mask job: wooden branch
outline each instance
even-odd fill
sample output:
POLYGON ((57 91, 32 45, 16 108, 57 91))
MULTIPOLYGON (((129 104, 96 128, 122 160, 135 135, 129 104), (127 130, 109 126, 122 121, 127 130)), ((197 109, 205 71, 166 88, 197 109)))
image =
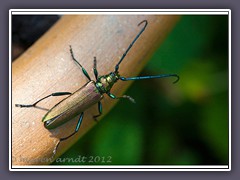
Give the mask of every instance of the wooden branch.
MULTIPOLYGON (((116 64, 131 42, 141 29, 141 25, 137 26, 142 20, 148 20, 148 26, 144 32, 132 48, 120 66, 119 71, 121 75, 127 77, 132 76, 136 76, 176 22, 179 16, 156 16, 150 15, 146 16, 100 15, 84 15, 74 16, 66 15, 61 18, 48 32, 12 64, 12 159, 13 165, 49 164, 49 159, 52 155, 55 145, 60 137, 64 137, 70 134, 74 131, 78 117, 55 129, 51 130, 45 129, 41 121, 47 110, 65 97, 51 97, 37 104, 40 108, 23 108, 15 107, 15 104, 31 104, 45 96, 55 92, 73 92, 85 84, 87 80, 77 65, 72 61, 69 49, 69 45, 71 45, 76 58, 88 72, 93 80, 95 79, 92 71, 94 55, 97 59, 97 67, 100 75, 104 75, 113 71, 116 64)), ((65 151, 94 125, 97 125, 92 116, 98 114, 97 106, 94 106, 85 111, 85 115, 79 132, 67 141, 60 144, 56 157, 60 155, 65 151)), ((111 92, 116 95, 121 95, 127 88, 131 82, 126 82, 118 81, 111 92)), ((116 101, 106 96, 103 100, 103 116, 112 108, 116 101)))

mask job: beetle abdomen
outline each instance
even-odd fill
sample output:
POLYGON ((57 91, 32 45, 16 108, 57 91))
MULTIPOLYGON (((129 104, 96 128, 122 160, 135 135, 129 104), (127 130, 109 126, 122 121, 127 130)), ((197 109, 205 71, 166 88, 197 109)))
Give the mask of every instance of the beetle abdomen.
POLYGON ((95 81, 90 81, 71 95, 61 101, 57 104, 51 109, 46 114, 43 118, 42 120, 44 124, 47 129, 53 129, 61 125, 75 117, 85 110, 87 109, 94 104, 95 104, 100 101, 103 97, 98 91, 95 85, 95 81))

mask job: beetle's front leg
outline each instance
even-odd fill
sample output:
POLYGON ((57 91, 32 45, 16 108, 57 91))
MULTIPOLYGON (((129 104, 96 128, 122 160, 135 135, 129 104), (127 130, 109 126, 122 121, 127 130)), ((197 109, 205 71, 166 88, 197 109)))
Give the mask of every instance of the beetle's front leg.
POLYGON ((96 80, 97 82, 98 78, 98 74, 97 67, 97 61, 95 56, 94 58, 94 64, 93 69, 96 80))
POLYGON ((83 74, 87 77, 90 82, 91 80, 91 79, 88 73, 84 67, 83 69, 83 66, 78 62, 74 56, 74 55, 71 45, 70 46, 70 53, 73 60, 82 70, 83 74))
POLYGON ((125 98, 132 102, 133 103, 137 103, 135 101, 131 96, 125 95, 118 97, 113 94, 109 92, 107 92, 107 94, 110 98, 115 99, 125 98))

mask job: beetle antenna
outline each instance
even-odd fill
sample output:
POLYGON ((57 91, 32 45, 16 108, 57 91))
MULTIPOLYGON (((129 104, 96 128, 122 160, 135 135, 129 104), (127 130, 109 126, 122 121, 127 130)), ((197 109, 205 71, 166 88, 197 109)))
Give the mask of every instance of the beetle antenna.
POLYGON ((122 56, 118 63, 116 64, 115 69, 115 73, 117 73, 119 68, 119 66, 123 59, 124 59, 128 52, 139 37, 143 32, 148 24, 147 20, 144 20, 138 24, 138 26, 142 24, 142 23, 146 23, 145 24, 144 26, 132 42, 129 46, 125 52, 122 56))
POLYGON ((172 83, 177 83, 179 80, 180 79, 178 75, 176 74, 164 74, 160 75, 150 76, 145 76, 129 77, 130 78, 122 77, 118 78, 123 81, 136 80, 151 79, 163 78, 170 77, 174 77, 177 79, 172 83))

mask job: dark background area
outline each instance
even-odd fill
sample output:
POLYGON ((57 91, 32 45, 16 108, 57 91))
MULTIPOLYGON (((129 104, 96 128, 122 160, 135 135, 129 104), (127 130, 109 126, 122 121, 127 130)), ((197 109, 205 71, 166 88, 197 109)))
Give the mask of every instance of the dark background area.
MULTIPOLYGON (((113 164, 120 165, 139 165, 143 164, 150 165, 228 165, 228 160, 228 73, 228 16, 220 16, 184 15, 162 45, 158 49, 141 74, 142 75, 150 75, 176 73, 180 76, 180 81, 172 85, 173 79, 165 79, 147 80, 135 82, 133 84, 126 93, 134 97, 137 103, 133 104, 126 101, 120 101, 104 119, 73 146, 60 158, 75 158, 82 156, 97 158, 91 165, 100 164, 109 165, 113 164), (106 163, 101 160, 111 157, 111 163, 106 163)), ((13 19, 13 53, 15 58, 41 36, 59 17, 53 16, 15 16, 13 19)), ((72 162, 64 162, 59 160, 53 164, 80 164, 72 162)))

